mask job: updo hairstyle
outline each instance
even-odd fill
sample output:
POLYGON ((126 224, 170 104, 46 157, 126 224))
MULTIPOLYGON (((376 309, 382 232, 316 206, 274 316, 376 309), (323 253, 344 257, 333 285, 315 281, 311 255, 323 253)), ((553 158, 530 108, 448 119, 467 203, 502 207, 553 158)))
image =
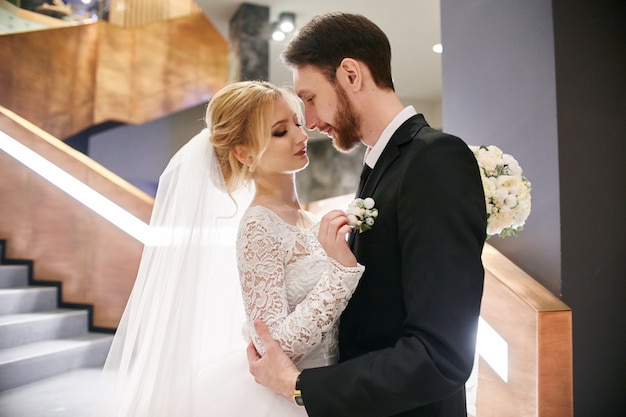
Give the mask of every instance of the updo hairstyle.
POLYGON ((219 91, 209 102, 205 119, 211 134, 211 139, 225 182, 227 191, 231 194, 250 183, 253 177, 256 165, 266 149, 271 139, 271 117, 274 105, 279 98, 285 98, 295 111, 300 113, 296 98, 291 92, 264 81, 244 81, 230 84, 219 91), (235 148, 239 145, 243 146, 252 154, 257 156, 249 166, 239 161, 235 155, 235 148))

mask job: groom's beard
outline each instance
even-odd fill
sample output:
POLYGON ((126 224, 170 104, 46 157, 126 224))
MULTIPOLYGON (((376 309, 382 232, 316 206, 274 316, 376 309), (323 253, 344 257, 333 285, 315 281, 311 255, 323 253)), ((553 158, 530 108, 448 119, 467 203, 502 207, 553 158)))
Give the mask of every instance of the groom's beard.
POLYGON ((346 152, 352 149, 360 142, 361 136, 361 124, 360 115, 357 113, 349 100, 347 95, 341 86, 336 84, 335 89, 338 101, 338 109, 335 119, 336 123, 333 127, 333 144, 338 150, 346 152))

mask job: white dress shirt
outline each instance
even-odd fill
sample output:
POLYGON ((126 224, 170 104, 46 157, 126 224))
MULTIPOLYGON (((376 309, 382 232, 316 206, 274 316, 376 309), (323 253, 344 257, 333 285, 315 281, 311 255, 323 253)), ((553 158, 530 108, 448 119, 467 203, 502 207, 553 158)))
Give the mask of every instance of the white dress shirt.
POLYGON ((387 126, 383 131, 376 144, 372 147, 368 147, 365 153, 364 159, 364 163, 373 168, 395 131, 407 120, 411 117, 417 114, 417 113, 413 106, 407 106, 399 113, 396 116, 387 126))

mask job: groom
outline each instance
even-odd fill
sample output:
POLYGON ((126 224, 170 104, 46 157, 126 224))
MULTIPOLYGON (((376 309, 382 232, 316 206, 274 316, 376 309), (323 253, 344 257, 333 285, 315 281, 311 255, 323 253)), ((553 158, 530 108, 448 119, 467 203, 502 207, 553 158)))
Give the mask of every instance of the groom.
POLYGON ((362 279, 340 321, 339 345, 340 363, 326 367, 299 371, 270 336, 266 326, 260 322, 254 323, 267 351, 262 359, 251 344, 248 349, 249 369, 258 382, 296 401, 311 417, 424 416, 467 417, 464 385, 472 369, 484 274, 481 257, 486 231, 486 214, 483 190, 476 160, 464 142, 458 138, 432 129, 412 107, 403 107, 395 93, 391 75, 391 52, 387 37, 374 23, 359 15, 338 13, 318 16, 302 28, 283 53, 283 61, 292 68, 295 91, 303 101, 307 129, 316 129, 330 136, 338 150, 349 150, 360 141, 368 146, 359 197, 373 197, 379 214, 371 231, 351 235, 351 246, 359 262, 367 267, 362 279))

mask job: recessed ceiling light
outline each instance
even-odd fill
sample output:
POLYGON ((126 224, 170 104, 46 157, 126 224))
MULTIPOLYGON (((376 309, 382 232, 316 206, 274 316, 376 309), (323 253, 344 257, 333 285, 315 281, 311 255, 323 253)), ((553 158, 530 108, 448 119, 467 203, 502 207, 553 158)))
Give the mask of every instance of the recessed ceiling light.
POLYGON ((433 45, 432 50, 436 53, 441 54, 443 50, 442 44, 438 43, 438 44, 433 45))

